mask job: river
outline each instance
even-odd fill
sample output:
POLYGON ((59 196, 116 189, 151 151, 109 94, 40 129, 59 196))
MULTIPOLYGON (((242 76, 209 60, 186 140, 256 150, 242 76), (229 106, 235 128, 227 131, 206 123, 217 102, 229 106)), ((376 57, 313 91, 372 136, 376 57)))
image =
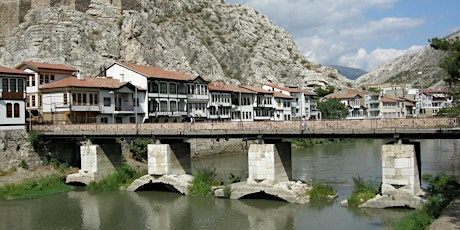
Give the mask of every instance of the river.
MULTIPOLYGON (((407 211, 399 209, 362 209, 344 208, 340 206, 340 201, 346 199, 353 190, 352 178, 359 176, 367 180, 381 181, 381 146, 386 140, 348 140, 342 142, 307 148, 293 149, 292 157, 293 179, 297 180, 319 182, 331 185, 340 195, 334 201, 321 204, 291 204, 279 201, 261 200, 231 200, 208 197, 199 197, 183 196, 169 192, 146 191, 138 192, 89 192, 82 190, 31 200, 9 201, 0 201, 0 229, 177 229, 262 229, 266 230, 275 229, 388 229, 393 222, 407 211)), ((421 140, 422 174, 427 173, 435 174, 443 172, 460 178, 459 165, 460 167, 460 140, 421 140)), ((247 156, 242 154, 192 159, 193 168, 206 167, 213 167, 217 169, 219 178, 226 181, 231 173, 241 176, 244 180, 247 176, 247 156)))

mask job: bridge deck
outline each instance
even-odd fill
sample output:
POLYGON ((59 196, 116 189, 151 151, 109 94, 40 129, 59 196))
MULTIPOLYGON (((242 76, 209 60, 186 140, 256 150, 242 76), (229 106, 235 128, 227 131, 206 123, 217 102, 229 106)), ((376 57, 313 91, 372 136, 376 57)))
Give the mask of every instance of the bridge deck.
POLYGON ((309 129, 302 129, 300 121, 268 122, 214 122, 189 124, 191 123, 131 124, 83 124, 61 125, 37 125, 32 128, 41 131, 43 136, 56 138, 65 137, 110 138, 115 137, 154 137, 160 139, 214 138, 248 138, 253 139, 257 138, 268 139, 297 138, 391 138, 444 139, 458 139, 460 135, 459 118, 419 118, 417 119, 387 119, 365 120, 331 120, 309 121, 308 125, 309 129))

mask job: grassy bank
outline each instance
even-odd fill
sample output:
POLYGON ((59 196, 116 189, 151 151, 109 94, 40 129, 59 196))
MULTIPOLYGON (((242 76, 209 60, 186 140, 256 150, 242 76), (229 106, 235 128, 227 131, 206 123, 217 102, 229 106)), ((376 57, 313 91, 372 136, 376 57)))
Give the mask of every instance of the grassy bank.
POLYGON ((421 210, 416 210, 403 217, 393 224, 393 229, 402 230, 402 229, 407 230, 426 229, 434 220, 440 216, 444 208, 455 198, 460 196, 460 187, 458 183, 453 176, 449 176, 445 174, 441 174, 437 176, 427 175, 423 175, 423 179, 428 183, 428 187, 427 191, 429 195, 426 203, 422 206, 421 210))
POLYGON ((120 168, 116 170, 116 172, 110 175, 104 179, 98 182, 92 182, 85 188, 90 191, 114 191, 122 189, 126 189, 132 182, 143 175, 142 173, 138 172, 125 163, 120 168))
POLYGON ((0 199, 29 199, 51 195, 70 191, 73 188, 70 186, 65 184, 61 175, 55 174, 40 178, 28 179, 19 184, 8 184, 0 188, 0 199))

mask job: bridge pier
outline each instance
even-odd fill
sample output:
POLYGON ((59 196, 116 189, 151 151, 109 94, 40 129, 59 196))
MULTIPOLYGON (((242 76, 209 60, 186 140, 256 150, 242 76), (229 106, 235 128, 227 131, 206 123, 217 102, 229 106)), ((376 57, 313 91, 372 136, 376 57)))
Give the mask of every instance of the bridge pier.
POLYGON ((190 143, 185 142, 182 140, 163 140, 163 141, 148 145, 148 174, 136 180, 128 187, 128 191, 135 191, 161 184, 166 185, 171 190, 176 191, 182 194, 188 194, 188 185, 193 178, 191 175, 191 164, 190 143))
POLYGON ((102 141, 98 144, 93 144, 90 140, 86 140, 81 147, 80 145, 80 150, 81 168, 78 173, 68 175, 66 178, 66 183, 81 183, 87 185, 92 182, 97 182, 103 179, 107 176, 115 172, 117 168, 121 166, 121 146, 119 143, 115 143, 114 140, 106 140, 102 141))
POLYGON ((421 170, 420 147, 420 142, 412 142, 404 140, 399 140, 396 142, 391 142, 382 146, 382 179, 381 194, 362 205, 362 207, 382 208, 393 207, 402 207, 419 208, 423 202, 423 200, 420 196, 423 192, 421 188, 421 170))
MULTIPOLYGON (((248 167, 249 173, 247 181, 233 184, 231 186, 231 199, 237 199, 260 195, 267 195, 293 203, 305 203, 309 202, 309 198, 307 191, 311 188, 305 184, 306 183, 290 181, 292 177, 291 142, 283 142, 280 140, 265 140, 265 143, 251 144, 248 151, 248 167)), ((220 191, 216 191, 216 196, 220 193, 220 191)))

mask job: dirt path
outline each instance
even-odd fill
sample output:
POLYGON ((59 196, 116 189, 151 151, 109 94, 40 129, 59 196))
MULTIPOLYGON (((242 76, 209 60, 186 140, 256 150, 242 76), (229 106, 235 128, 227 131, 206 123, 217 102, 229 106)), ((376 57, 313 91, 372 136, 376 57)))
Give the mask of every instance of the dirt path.
POLYGON ((432 230, 460 230, 460 198, 457 198, 448 206, 443 210, 442 215, 431 224, 429 229, 432 230))

